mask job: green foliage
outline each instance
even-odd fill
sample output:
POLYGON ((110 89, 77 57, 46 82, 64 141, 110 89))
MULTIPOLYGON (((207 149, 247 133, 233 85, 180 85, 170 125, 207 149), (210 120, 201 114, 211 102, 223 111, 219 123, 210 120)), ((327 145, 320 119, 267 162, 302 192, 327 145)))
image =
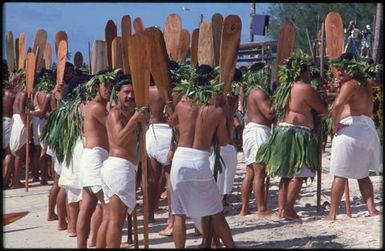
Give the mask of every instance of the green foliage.
POLYGON ((172 69, 170 69, 170 75, 172 84, 173 83, 179 83, 184 79, 189 79, 190 73, 190 69, 189 65, 183 62, 178 62, 178 66, 176 70, 172 69))
POLYGON ((104 74, 99 74, 94 76, 88 81, 84 84, 85 92, 85 93, 89 95, 90 96, 86 98, 88 99, 90 97, 95 96, 96 92, 96 87, 104 82, 113 80, 116 78, 117 74, 121 69, 119 68, 112 71, 107 72, 104 74))
POLYGON ((308 30, 310 39, 315 39, 327 14, 332 11, 337 11, 341 16, 346 29, 350 20, 356 21, 359 29, 363 29, 364 26, 368 24, 372 26, 374 17, 376 12, 376 7, 377 3, 352 3, 348 2, 344 3, 296 3, 291 2, 287 3, 272 3, 270 8, 268 9, 267 14, 270 15, 269 26, 269 36, 273 39, 278 40, 280 24, 292 24, 296 29, 296 40, 295 47, 310 53, 308 39, 306 33, 306 27, 308 30))
POLYGON ((244 74, 245 97, 247 98, 251 91, 254 87, 258 87, 264 91, 267 96, 270 96, 270 91, 268 87, 268 80, 271 74, 271 66, 267 63, 262 69, 256 72, 248 71, 244 74))
POLYGON ((56 78, 53 72, 46 72, 45 74, 38 79, 37 90, 40 91, 44 91, 48 92, 52 90, 55 85, 56 78))

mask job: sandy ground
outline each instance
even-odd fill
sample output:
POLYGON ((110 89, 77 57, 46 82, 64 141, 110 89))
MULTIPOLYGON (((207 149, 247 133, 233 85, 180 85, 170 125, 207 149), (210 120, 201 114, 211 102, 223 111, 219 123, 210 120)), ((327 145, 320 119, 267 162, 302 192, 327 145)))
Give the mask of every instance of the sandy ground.
MULTIPOLYGON (((328 206, 319 213, 316 209, 316 182, 304 184, 300 194, 300 198, 295 207, 302 220, 289 221, 273 218, 260 218, 256 216, 255 198, 250 197, 250 206, 251 214, 243 217, 239 216, 239 211, 241 206, 240 187, 245 171, 245 166, 243 160, 243 153, 239 152, 238 157, 238 165, 232 194, 228 198, 232 206, 225 207, 225 215, 231 229, 236 246, 242 248, 330 248, 334 249, 347 248, 383 248, 383 220, 382 216, 369 217, 364 203, 360 195, 357 182, 353 180, 349 181, 352 212, 352 219, 345 215, 344 200, 336 221, 332 222, 323 221, 322 218, 328 213, 328 206)), ((47 214, 48 194, 49 186, 41 186, 32 182, 29 193, 25 189, 3 190, 3 212, 7 213, 28 210, 30 214, 15 222, 3 227, 3 247, 8 248, 76 248, 76 238, 69 237, 66 231, 57 231, 57 221, 46 221, 47 214)), ((150 248, 174 248, 173 238, 160 236, 158 232, 164 227, 167 221, 166 200, 162 200, 160 204, 161 210, 156 213, 156 223, 150 224, 149 229, 150 248)), ((327 148, 327 152, 323 154, 322 192, 321 203, 330 202, 330 193, 332 178, 329 174, 330 148, 327 148)), ((382 212, 383 199, 382 190, 383 181, 382 176, 371 176, 374 188, 376 206, 382 212)), ((195 248, 200 244, 201 238, 194 235, 193 221, 188 221, 187 225, 186 248, 195 248)), ((270 181, 270 189, 268 201, 268 205, 273 211, 277 211, 277 195, 279 178, 270 181)), ((143 249, 143 238, 142 215, 140 209, 138 213, 139 235, 139 247, 143 249)), ((123 228, 123 242, 127 237, 127 229, 123 228)))

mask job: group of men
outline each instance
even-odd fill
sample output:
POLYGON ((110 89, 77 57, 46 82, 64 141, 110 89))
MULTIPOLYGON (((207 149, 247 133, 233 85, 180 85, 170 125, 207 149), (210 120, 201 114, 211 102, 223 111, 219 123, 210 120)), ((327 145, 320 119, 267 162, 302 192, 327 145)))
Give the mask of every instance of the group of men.
MULTIPOLYGON (((215 70, 205 64, 196 68, 196 75, 185 81, 192 88, 197 87, 194 92, 181 88, 174 88, 173 101, 168 103, 160 97, 158 87, 152 83, 149 92, 149 109, 138 109, 135 102, 134 90, 131 76, 120 73, 112 78, 106 77, 107 71, 100 71, 92 78, 96 95, 90 100, 81 102, 81 112, 83 120, 82 136, 77 140, 71 163, 59 163, 52 152, 55 171, 58 175, 50 191, 48 220, 59 218, 58 230, 67 229, 72 236, 77 236, 77 246, 82 249, 92 245, 98 248, 119 248, 121 244, 123 224, 136 206, 138 159, 137 145, 139 140, 137 133, 137 124, 150 122, 146 134, 146 149, 149 160, 149 218, 152 222, 164 187, 167 193, 169 215, 167 225, 159 234, 173 237, 176 249, 185 247, 186 233, 186 217, 191 217, 202 236, 202 247, 220 246, 219 237, 227 248, 236 247, 223 211, 226 201, 224 195, 231 193, 237 163, 235 145, 233 138, 235 114, 239 101, 237 95, 231 93, 226 96, 214 88, 215 70), (225 163, 219 176, 214 179, 218 152, 213 151, 216 145, 225 163), (111 93, 116 93, 117 100, 111 101, 111 93), (54 212, 56 202, 58 217, 54 212), (69 206, 65 208, 65 198, 69 206)), ((245 127, 242 135, 246 172, 241 188, 242 204, 240 215, 249 214, 249 195, 252 189, 256 200, 258 216, 265 217, 273 214, 267 205, 268 193, 268 177, 280 176, 277 217, 288 219, 299 219, 294 207, 304 179, 314 177, 319 164, 320 143, 314 133, 314 114, 328 116, 327 103, 319 97, 316 90, 310 85, 311 69, 303 54, 296 52, 285 63, 283 71, 287 74, 295 73, 281 83, 272 97, 269 76, 245 92, 245 127)), ((334 71, 334 82, 340 90, 333 103, 332 115, 334 136, 332 146, 330 171, 334 178, 331 195, 331 209, 326 219, 335 220, 346 180, 350 178, 357 179, 370 215, 378 215, 373 198, 373 187, 369 177, 369 170, 378 170, 380 163, 379 141, 371 118, 373 105, 370 83, 361 83, 348 74, 347 67, 354 57, 348 53, 341 56, 347 63, 334 71)), ((6 155, 3 161, 5 168, 3 179, 7 181, 9 172, 13 169, 13 188, 20 187, 21 164, 25 149, 12 147, 12 138, 20 145, 25 145, 25 134, 18 132, 18 137, 11 136, 19 119, 24 126, 26 114, 46 119, 59 104, 62 95, 54 95, 62 88, 36 95, 36 109, 26 110, 26 96, 25 89, 16 93, 14 87, 3 90, 3 135, 10 135, 9 144, 3 140, 3 149, 16 155, 13 168, 13 156, 6 155), (12 119, 14 124, 11 131, 8 125, 12 119)), ((256 63, 248 70, 257 75, 267 67, 264 63, 256 63)), ((43 145, 38 157, 44 158, 50 147, 43 145)), ((42 184, 46 183, 47 167, 41 167, 42 184)), ((70 74, 64 80, 66 88, 74 77, 70 74)), ((129 234, 127 242, 131 244, 131 222, 129 217, 129 234)), ((74 81, 75 87, 90 77, 74 81)), ((12 76, 11 80, 16 84, 18 76, 12 76)), ((71 73, 74 67, 68 64, 71 73)), ((235 75, 242 75, 238 69, 235 75)))

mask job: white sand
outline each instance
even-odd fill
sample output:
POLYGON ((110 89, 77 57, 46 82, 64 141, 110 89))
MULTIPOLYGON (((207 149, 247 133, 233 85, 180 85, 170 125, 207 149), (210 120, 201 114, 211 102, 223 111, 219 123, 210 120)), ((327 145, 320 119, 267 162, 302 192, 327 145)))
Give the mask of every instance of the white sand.
MULTIPOLYGON (((383 225, 382 216, 369 217, 364 203, 359 192, 358 185, 355 180, 350 180, 350 193, 352 212, 352 218, 348 218, 344 212, 345 208, 341 208, 336 221, 331 222, 320 220, 326 215, 328 208, 321 212, 316 212, 316 179, 311 183, 304 184, 300 194, 300 198, 295 207, 302 219, 301 221, 289 221, 273 218, 258 218, 255 214, 256 210, 255 201, 252 193, 250 199, 250 206, 251 214, 244 217, 238 216, 241 205, 240 188, 245 170, 242 153, 238 153, 238 167, 235 179, 233 193, 227 198, 232 205, 225 208, 225 215, 231 229, 236 246, 242 248, 363 248, 382 248, 383 225)), ((48 191, 51 186, 42 186, 33 183, 28 193, 23 189, 7 190, 3 191, 3 212, 7 213, 27 210, 31 213, 19 220, 3 227, 3 247, 8 248, 76 248, 76 238, 70 238, 66 231, 56 231, 57 221, 47 222, 48 191)), ((165 225, 167 221, 166 201, 162 200, 160 204, 161 210, 155 214, 156 223, 149 225, 150 239, 150 248, 174 248, 173 237, 161 237, 157 234, 165 225)), ((322 191, 321 204, 326 201, 330 202, 330 194, 332 178, 329 174, 329 165, 330 153, 324 153, 323 158, 322 191)), ((381 176, 370 176, 373 183, 376 207, 382 212, 382 187, 383 181, 381 176)), ((192 221, 187 221, 186 248, 195 248, 200 244, 201 238, 193 235, 194 231, 192 221)), ((277 195, 279 178, 270 181, 270 187, 268 205, 274 212, 277 208, 277 195)), ((143 232, 141 212, 139 212, 139 247, 143 249, 143 232)), ((123 242, 127 237, 127 228, 123 230, 123 242)))

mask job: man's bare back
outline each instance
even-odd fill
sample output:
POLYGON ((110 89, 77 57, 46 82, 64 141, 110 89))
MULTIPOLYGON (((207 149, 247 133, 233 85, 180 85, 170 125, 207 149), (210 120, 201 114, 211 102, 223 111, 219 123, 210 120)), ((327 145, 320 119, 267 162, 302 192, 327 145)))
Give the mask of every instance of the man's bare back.
POLYGON ((16 96, 16 94, 14 90, 12 89, 3 89, 3 99, 2 103, 3 107, 3 117, 12 117, 13 113, 13 104, 15 100, 16 96))
POLYGON ((21 117, 23 122, 25 123, 25 107, 27 99, 27 95, 25 91, 22 91, 17 93, 13 104, 13 114, 20 114, 21 117))
POLYGON ((270 126, 272 122, 274 115, 273 111, 271 108, 269 98, 264 92, 264 91, 257 87, 255 87, 250 93, 247 99, 247 110, 246 114, 248 122, 252 122, 263 125, 270 126))
POLYGON ((326 104, 318 97, 315 90, 308 84, 302 81, 296 81, 293 86, 291 90, 290 96, 289 107, 288 111, 285 116, 284 121, 288 123, 301 126, 305 126, 313 130, 314 125, 313 121, 312 110, 320 114, 324 114, 327 113, 327 108, 326 104))
POLYGON ((39 111, 34 115, 43 119, 44 117, 45 119, 47 118, 49 113, 51 110, 51 95, 49 92, 43 91, 37 91, 34 98, 34 105, 35 111, 39 111))
POLYGON ((150 123, 166 123, 167 119, 163 111, 164 111, 165 104, 166 104, 164 99, 159 96, 159 94, 157 86, 150 86, 149 91, 149 105, 151 113, 150 119, 150 123))
POLYGON ((105 125, 107 113, 106 109, 106 105, 100 102, 92 100, 87 103, 83 108, 82 112, 84 119, 84 136, 86 140, 85 144, 85 148, 93 148, 98 146, 103 148, 107 150, 109 149, 107 132, 105 125))

